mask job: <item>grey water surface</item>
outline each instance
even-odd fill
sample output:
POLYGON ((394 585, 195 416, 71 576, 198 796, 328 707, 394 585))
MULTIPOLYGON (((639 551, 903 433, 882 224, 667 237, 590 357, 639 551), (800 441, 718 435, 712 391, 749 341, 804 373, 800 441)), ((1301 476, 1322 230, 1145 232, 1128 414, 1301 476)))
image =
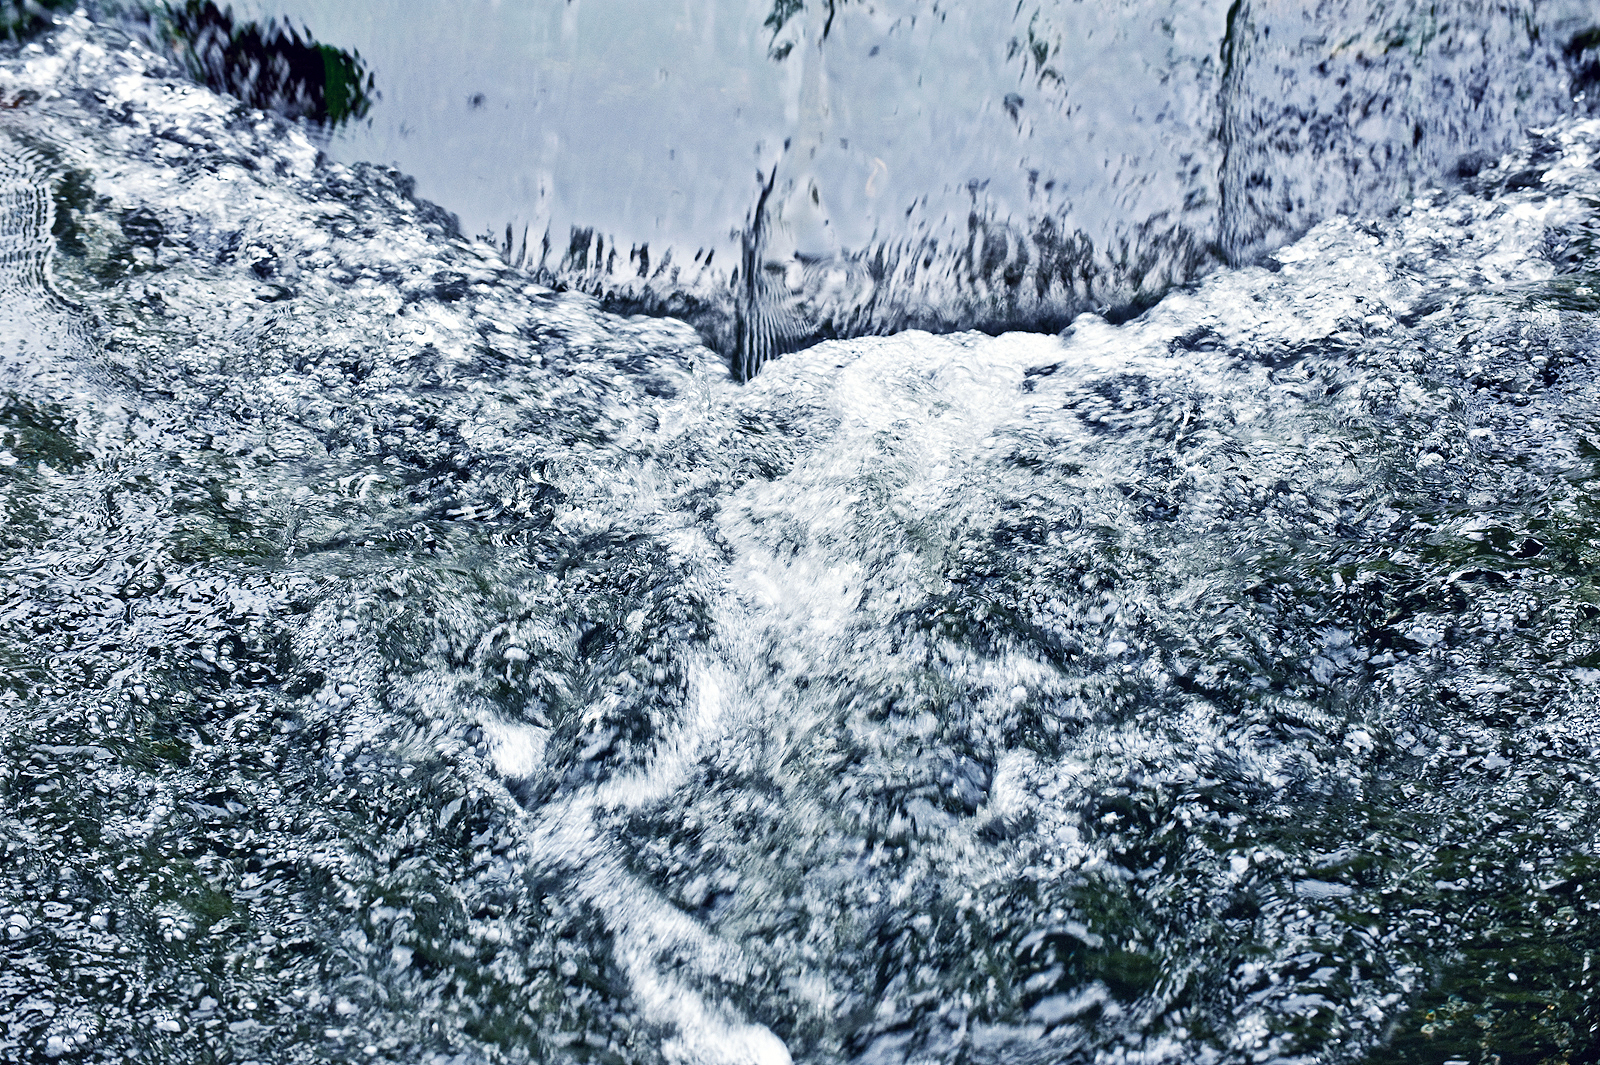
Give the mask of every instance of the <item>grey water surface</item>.
MULTIPOLYGON (((1600 393, 1600 124, 1577 105, 1413 198, 1324 220, 1256 265, 1215 269, 1121 324, 1083 308, 1062 332, 903 332, 825 341, 768 362, 746 383, 682 320, 621 315, 470 238, 400 170, 330 158, 307 128, 198 87, 146 43, 77 14, 0 59, 0 1062, 309 1062, 952 1063, 1583 1062, 1600 1054, 1600 772, 1600 393)), ((1249 155, 1253 187, 1376 196, 1327 164, 1354 151, 1286 89, 1274 96, 1281 151, 1249 155)), ((1587 45, 1544 66, 1497 71, 1482 95, 1488 109, 1516 79, 1581 75, 1587 45)), ((1334 45, 1298 89, 1381 70, 1334 45)), ((1304 217, 1292 195, 1237 234, 1269 243, 1304 217)), ((1313 47, 1261 33, 1251 46, 1283 72, 1313 47)), ((1391 153, 1376 160, 1421 188, 1424 162, 1391 153)), ((1398 119, 1359 141, 1413 137, 1398 119)))

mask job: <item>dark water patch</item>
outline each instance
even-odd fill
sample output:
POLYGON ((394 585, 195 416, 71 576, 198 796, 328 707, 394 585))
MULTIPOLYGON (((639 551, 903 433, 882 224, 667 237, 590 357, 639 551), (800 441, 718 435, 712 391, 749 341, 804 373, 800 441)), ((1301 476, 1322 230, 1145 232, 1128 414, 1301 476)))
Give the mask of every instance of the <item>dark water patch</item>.
POLYGON ((69 12, 79 5, 73 0, 4 0, 0 5, 0 35, 14 41, 32 38, 50 27, 57 13, 69 12))
MULTIPOLYGON (((1563 55, 1571 66, 1572 86, 1577 93, 1588 94, 1600 90, 1600 25, 1576 32, 1563 48, 1563 55)), ((1600 100, 1591 101, 1591 107, 1600 105, 1600 100)))
POLYGON ((1557 856, 1535 821, 1508 822, 1507 817, 1525 818, 1531 809, 1509 809, 1487 818, 1488 839, 1506 842, 1510 867, 1499 866, 1479 848, 1457 844, 1443 849, 1427 907, 1426 946, 1444 943, 1461 924, 1475 928, 1475 933, 1437 956, 1427 990, 1391 1025, 1386 1043, 1367 1058, 1378 1065, 1455 1057, 1471 1062, 1593 1062, 1600 1059, 1595 960, 1600 954, 1600 923, 1592 860, 1557 856))

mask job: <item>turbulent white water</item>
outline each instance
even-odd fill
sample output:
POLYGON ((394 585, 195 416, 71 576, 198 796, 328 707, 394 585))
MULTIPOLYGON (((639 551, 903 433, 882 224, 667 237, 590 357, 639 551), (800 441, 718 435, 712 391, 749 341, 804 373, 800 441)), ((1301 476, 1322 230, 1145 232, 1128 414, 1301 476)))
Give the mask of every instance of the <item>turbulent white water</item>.
POLYGON ((1085 315, 1063 335, 924 334, 828 343, 771 364, 743 388, 681 322, 602 315, 586 297, 553 294, 451 229, 394 171, 329 164, 297 129, 181 82, 150 53, 80 19, 0 65, 8 261, 0 478, 0 751, 0 1060, 207 1061, 1134 1062, 1374 1061, 1593 1052, 1599 632, 1593 424, 1600 122, 1559 124, 1451 192, 1431 192, 1386 220, 1334 219, 1258 268, 1217 274, 1119 327, 1085 315))

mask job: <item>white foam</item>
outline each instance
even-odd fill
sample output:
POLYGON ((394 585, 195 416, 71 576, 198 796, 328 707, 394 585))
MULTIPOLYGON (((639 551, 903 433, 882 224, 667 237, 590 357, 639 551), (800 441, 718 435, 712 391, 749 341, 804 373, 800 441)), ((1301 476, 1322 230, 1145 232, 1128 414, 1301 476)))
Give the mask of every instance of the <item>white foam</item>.
POLYGON ((550 730, 533 725, 490 722, 482 726, 490 745, 491 757, 498 772, 509 778, 517 779, 532 776, 542 762, 550 730))

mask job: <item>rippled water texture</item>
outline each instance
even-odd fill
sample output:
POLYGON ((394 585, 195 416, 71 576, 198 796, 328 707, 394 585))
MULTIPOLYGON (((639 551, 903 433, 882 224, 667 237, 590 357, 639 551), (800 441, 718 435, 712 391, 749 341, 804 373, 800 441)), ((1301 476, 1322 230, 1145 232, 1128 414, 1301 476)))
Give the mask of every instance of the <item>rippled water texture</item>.
POLYGON ((825 343, 770 364, 746 387, 681 322, 605 315, 589 297, 544 289, 486 245, 464 242, 397 172, 325 162, 298 129, 181 81, 165 60, 79 19, 0 65, 0 357, 0 1060, 224 1062, 1368 1062, 1594 1060, 1600 915, 1594 754, 1600 738, 1599 442, 1595 441, 1600 123, 1568 120, 1385 220, 1330 220, 1262 266, 1217 273, 1120 327, 1086 314, 1064 335, 905 334, 825 343))

